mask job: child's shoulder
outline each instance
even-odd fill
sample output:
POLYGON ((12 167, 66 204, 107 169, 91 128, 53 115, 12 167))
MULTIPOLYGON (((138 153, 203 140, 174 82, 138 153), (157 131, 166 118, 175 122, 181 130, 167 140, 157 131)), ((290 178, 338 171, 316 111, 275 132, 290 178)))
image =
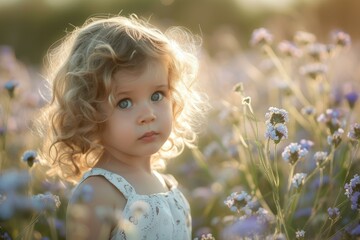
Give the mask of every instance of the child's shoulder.
POLYGON ((126 200, 122 193, 112 184, 102 176, 90 176, 83 181, 78 184, 74 190, 71 196, 69 203, 75 204, 80 202, 82 203, 86 203, 89 205, 100 206, 98 205, 105 206, 114 207, 118 209, 119 208, 123 209, 126 204, 126 200))

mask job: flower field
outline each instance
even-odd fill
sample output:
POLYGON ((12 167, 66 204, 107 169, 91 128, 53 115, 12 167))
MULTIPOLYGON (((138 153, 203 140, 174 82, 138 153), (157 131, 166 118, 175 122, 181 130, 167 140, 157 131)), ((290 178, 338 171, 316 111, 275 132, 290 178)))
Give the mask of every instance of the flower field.
MULTIPOLYGON (((267 29, 255 29, 249 41, 251 48, 221 57, 210 56, 204 48, 199 55, 201 66, 199 76, 200 82, 208 96, 212 107, 199 137, 198 148, 187 150, 179 157, 168 162, 167 171, 175 176, 191 205, 193 226, 193 238, 202 239, 355 239, 360 236, 360 155, 359 151, 360 133, 360 106, 358 99, 360 92, 360 44, 351 41, 351 36, 341 31, 331 32, 327 42, 319 42, 314 34, 306 32, 295 32, 291 39, 280 40, 267 29)), ((47 175, 47 167, 43 166, 37 154, 40 142, 33 127, 39 108, 45 104, 46 92, 39 70, 25 66, 17 60, 10 47, 1 47, 0 55, 0 239, 65 239, 65 216, 67 202, 73 185, 47 175)))

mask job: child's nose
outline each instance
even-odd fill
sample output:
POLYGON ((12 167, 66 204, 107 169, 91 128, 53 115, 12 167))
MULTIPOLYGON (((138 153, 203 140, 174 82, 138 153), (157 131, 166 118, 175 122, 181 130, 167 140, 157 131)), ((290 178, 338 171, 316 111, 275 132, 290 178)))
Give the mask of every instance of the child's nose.
POLYGON ((139 124, 147 124, 153 122, 156 118, 154 111, 150 103, 145 103, 142 108, 141 111, 138 121, 139 124))

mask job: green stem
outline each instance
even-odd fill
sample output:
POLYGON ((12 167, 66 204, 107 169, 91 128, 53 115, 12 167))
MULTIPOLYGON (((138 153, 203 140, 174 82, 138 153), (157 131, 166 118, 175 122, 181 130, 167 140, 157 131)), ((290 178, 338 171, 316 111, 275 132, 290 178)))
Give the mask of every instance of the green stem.
POLYGON ((33 227, 39 219, 41 215, 42 214, 38 214, 34 216, 33 216, 30 223, 26 226, 24 228, 20 234, 14 239, 17 240, 23 239, 23 236, 26 235, 28 236, 30 231, 31 234, 32 230, 33 227))
POLYGON ((277 68, 280 74, 286 82, 295 95, 302 104, 304 106, 309 106, 311 105, 308 101, 304 96, 297 86, 295 86, 293 82, 283 66, 283 65, 272 49, 269 45, 264 45, 263 47, 265 52, 269 55, 270 58, 273 62, 277 68))
POLYGON ((293 177, 295 166, 296 165, 291 165, 290 170, 289 176, 288 179, 288 187, 287 185, 288 192, 290 192, 291 184, 292 179, 293 177))

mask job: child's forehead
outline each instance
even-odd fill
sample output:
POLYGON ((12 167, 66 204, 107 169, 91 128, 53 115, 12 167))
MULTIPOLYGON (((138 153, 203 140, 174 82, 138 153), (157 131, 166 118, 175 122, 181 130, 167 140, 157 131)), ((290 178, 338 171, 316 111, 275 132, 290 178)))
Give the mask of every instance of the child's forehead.
POLYGON ((114 88, 120 88, 139 83, 139 84, 143 84, 148 82, 153 84, 162 85, 167 84, 168 80, 168 65, 165 61, 155 60, 148 60, 143 66, 129 70, 127 69, 121 69, 115 72, 114 74, 112 83, 114 88))

